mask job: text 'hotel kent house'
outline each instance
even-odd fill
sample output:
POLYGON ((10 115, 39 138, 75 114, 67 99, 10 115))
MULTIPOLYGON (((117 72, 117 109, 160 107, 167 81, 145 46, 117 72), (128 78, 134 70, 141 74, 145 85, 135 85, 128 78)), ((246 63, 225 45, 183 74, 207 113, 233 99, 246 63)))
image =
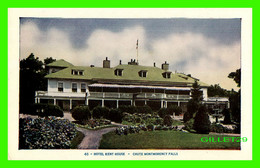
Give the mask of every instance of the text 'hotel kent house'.
POLYGON ((155 110, 173 105, 177 105, 182 107, 183 111, 186 111, 188 102, 191 94, 192 84, 197 80, 203 94, 203 101, 209 105, 214 105, 216 102, 220 105, 229 107, 229 102, 227 98, 213 97, 208 97, 207 93, 208 85, 189 75, 169 71, 169 64, 166 62, 161 65, 161 68, 157 67, 155 62, 153 66, 140 66, 137 61, 132 60, 126 64, 122 64, 121 59, 118 66, 112 67, 110 65, 110 61, 107 57, 103 62, 103 67, 96 67, 92 65, 88 67, 79 66, 75 66, 64 60, 58 60, 45 66, 49 69, 49 73, 46 77, 48 80, 48 91, 36 91, 35 100, 36 103, 50 103, 58 105, 66 111, 68 111, 78 105, 88 105, 91 109, 98 105, 112 108, 116 108, 123 105, 127 105, 140 106, 147 105, 155 110))

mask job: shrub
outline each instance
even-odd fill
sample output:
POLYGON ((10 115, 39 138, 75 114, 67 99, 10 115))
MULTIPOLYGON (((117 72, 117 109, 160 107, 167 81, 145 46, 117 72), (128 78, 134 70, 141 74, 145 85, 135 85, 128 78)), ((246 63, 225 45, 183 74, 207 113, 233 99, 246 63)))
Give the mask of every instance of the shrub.
POLYGON ((185 127, 183 128, 189 131, 193 130, 194 120, 195 119, 190 119, 189 121, 185 122, 185 127))
POLYGON ((162 108, 158 111, 158 115, 162 118, 164 118, 167 114, 167 109, 166 108, 162 108))
POLYGON ((205 105, 201 105, 199 108, 198 112, 197 112, 195 117, 194 120, 194 130, 196 130, 196 132, 204 134, 208 134, 210 130, 210 124, 209 117, 207 113, 205 105))
POLYGON ((171 126, 173 124, 173 120, 171 116, 170 115, 166 115, 163 120, 163 124, 167 126, 171 126))
POLYGON ((231 115, 230 110, 225 108, 224 110, 223 108, 222 114, 224 114, 224 122, 222 123, 229 124, 231 123, 231 115))
POLYGON ((147 125, 148 132, 149 131, 153 131, 154 130, 154 126, 151 124, 147 125))
POLYGON ((109 109, 106 107, 105 107, 98 106, 94 108, 92 112, 93 119, 94 118, 98 119, 103 118, 108 118, 109 113, 109 109))
POLYGON ((74 119, 79 121, 83 123, 83 121, 84 121, 88 120, 91 116, 90 110, 89 110, 88 106, 79 106, 75 107, 72 111, 72 116, 74 119))
POLYGON ((123 118, 123 115, 121 111, 117 109, 112 109, 109 111, 109 115, 108 119, 110 119, 112 121, 116 122, 121 123, 123 118))
POLYGON ((191 101, 190 99, 187 105, 187 111, 184 115, 183 121, 186 122, 190 120, 192 117, 193 119, 194 114, 196 114, 198 110, 200 105, 199 104, 199 103, 191 99, 191 101))
POLYGON ((167 114, 169 115, 173 115, 174 112, 176 116, 177 114, 177 116, 181 114, 182 112, 182 111, 181 107, 174 105, 173 105, 167 108, 167 114))
POLYGON ((160 125, 156 126, 155 126, 154 130, 162 130, 162 126, 160 125))
POLYGON ((229 129, 220 124, 215 123, 210 126, 210 130, 211 132, 222 133, 231 133, 235 132, 235 130, 229 129))
POLYGON ((19 149, 66 149, 70 148, 71 143, 72 139, 76 136, 77 131, 75 125, 67 120, 61 119, 57 119, 54 117, 52 117, 47 120, 42 118, 30 119, 32 118, 20 119, 19 122, 19 149))
POLYGON ((59 117, 63 117, 64 115, 62 110, 59 106, 51 104, 47 104, 37 103, 33 105, 33 109, 34 113, 42 117, 53 116, 59 117))
POLYGON ((167 131, 170 129, 167 127, 162 127, 162 130, 167 131))
POLYGON ((120 106, 119 109, 121 112, 126 112, 132 114, 137 113, 137 109, 136 106, 120 106))
POLYGON ((137 111, 136 109, 137 113, 148 114, 152 114, 152 110, 150 106, 146 105, 142 106, 138 106, 136 107, 137 111))
POLYGON ((51 104, 49 104, 47 105, 45 110, 47 114, 45 115, 50 116, 63 117, 64 115, 62 110, 59 106, 51 104))

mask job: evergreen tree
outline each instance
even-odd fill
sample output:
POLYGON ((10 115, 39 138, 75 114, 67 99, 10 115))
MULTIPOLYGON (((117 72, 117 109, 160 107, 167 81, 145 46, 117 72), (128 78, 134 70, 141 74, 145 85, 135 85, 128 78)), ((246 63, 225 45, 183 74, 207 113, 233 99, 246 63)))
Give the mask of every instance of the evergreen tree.
POLYGON ((224 115, 224 123, 226 124, 230 124, 231 122, 231 117, 230 110, 225 108, 225 110, 224 108, 222 112, 224 115))
POLYGON ((191 101, 190 99, 187 105, 187 111, 184 115, 184 119, 183 117, 184 122, 186 122, 190 120, 190 119, 194 117, 195 114, 198 110, 202 100, 203 100, 202 92, 199 90, 201 89, 199 84, 198 83, 196 79, 193 85, 192 84, 191 95, 191 101))
POLYGON ((194 124, 193 126, 197 133, 208 134, 210 130, 210 122, 205 105, 201 105, 199 108, 198 112, 197 112, 195 117, 194 120, 194 124))

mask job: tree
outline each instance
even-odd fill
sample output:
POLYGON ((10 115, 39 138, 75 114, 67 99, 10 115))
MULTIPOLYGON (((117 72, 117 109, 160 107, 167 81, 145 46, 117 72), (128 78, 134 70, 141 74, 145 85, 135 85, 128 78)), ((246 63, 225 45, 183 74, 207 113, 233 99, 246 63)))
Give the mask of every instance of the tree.
MULTIPOLYGON (((230 106, 232 115, 232 119, 236 122, 240 123, 241 119, 241 91, 240 88, 238 92, 235 92, 232 90, 229 100, 230 100, 230 106)), ((228 78, 232 78, 237 84, 238 87, 242 86, 241 85, 241 68, 239 69, 237 69, 236 72, 231 72, 228 76, 228 78)))
POLYGON ((198 111, 200 105, 202 100, 203 100, 202 92, 200 90, 200 86, 197 81, 195 81, 192 86, 191 93, 191 101, 190 99, 187 105, 187 111, 184 115, 184 119, 183 117, 184 122, 186 122, 193 118, 195 113, 198 111))
POLYGON ((224 108, 222 112, 224 115, 224 122, 222 123, 229 124, 231 123, 231 117, 230 110, 226 108, 225 109, 224 108))
POLYGON ((57 60, 55 59, 52 58, 52 57, 48 57, 44 59, 44 64, 46 65, 51 63, 57 60))
POLYGON ((40 61, 38 57, 35 58, 33 53, 31 53, 27 58, 20 61, 20 111, 27 110, 28 110, 28 107, 32 107, 31 106, 34 102, 35 91, 38 90, 43 87, 43 84, 41 79, 43 79, 44 75, 42 72, 43 68, 43 64, 42 61, 40 61))
POLYGON ((20 61, 20 111, 21 113, 25 112, 31 108, 34 103, 35 91, 40 90, 47 90, 47 79, 44 78, 45 75, 47 75, 47 71, 45 69, 43 65, 47 63, 46 62, 50 63, 50 62, 55 60, 51 58, 51 57, 44 60, 44 63, 42 61, 41 62, 37 56, 36 59, 33 53, 31 53, 27 58, 20 61))
POLYGON ((199 108, 198 112, 197 112, 195 117, 194 119, 194 123, 193 127, 195 131, 196 130, 197 133, 208 134, 210 130, 210 122, 206 107, 205 105, 201 105, 199 108))
POLYGON ((229 96, 229 92, 225 89, 221 88, 219 84, 214 84, 216 85, 211 85, 208 89, 208 96, 211 97, 217 96, 222 97, 227 97, 229 96))
POLYGON ((239 87, 241 86, 241 68, 239 69, 237 69, 236 72, 231 72, 228 76, 228 78, 232 78, 237 84, 238 88, 239 87))

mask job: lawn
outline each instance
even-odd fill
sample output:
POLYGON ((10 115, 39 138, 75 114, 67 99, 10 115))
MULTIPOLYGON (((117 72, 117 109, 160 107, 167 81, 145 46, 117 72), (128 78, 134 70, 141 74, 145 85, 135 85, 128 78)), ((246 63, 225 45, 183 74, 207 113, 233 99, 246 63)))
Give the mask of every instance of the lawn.
POLYGON ((222 141, 224 137, 231 137, 226 135, 219 135, 199 134, 187 133, 179 131, 142 131, 142 132, 135 134, 121 135, 117 135, 113 132, 108 133, 103 136, 100 145, 99 149, 240 149, 240 142, 202 142, 201 139, 203 136, 208 138, 213 136, 216 141, 218 138, 222 141))

